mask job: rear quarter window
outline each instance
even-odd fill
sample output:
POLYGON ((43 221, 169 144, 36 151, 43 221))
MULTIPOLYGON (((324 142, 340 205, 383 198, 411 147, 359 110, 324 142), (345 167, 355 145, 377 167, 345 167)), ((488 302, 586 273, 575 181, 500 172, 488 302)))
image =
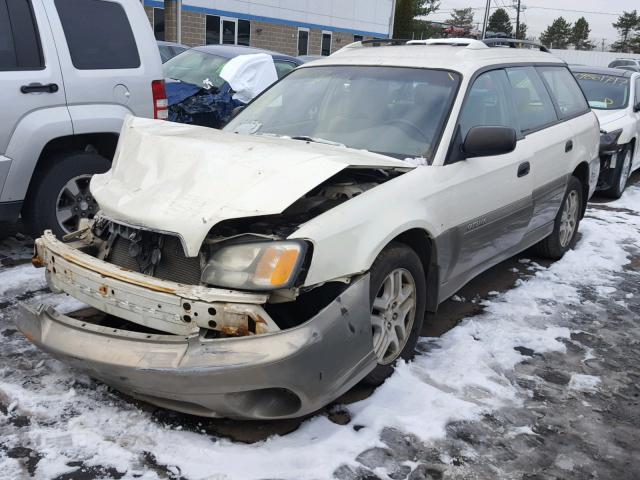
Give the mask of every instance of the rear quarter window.
POLYGON ((44 61, 37 29, 30 2, 25 0, 0 0, 0 70, 38 70, 44 68, 44 61))
POLYGON ((100 0, 54 0, 59 15, 67 42, 72 62, 75 68, 82 70, 113 69, 123 69, 138 68, 140 64, 140 59, 135 39, 128 18, 122 6, 118 3, 100 0))
POLYGON ((566 67, 538 67, 538 70, 548 88, 556 106, 559 115, 562 119, 567 118, 587 112, 589 109, 587 102, 576 80, 566 67))

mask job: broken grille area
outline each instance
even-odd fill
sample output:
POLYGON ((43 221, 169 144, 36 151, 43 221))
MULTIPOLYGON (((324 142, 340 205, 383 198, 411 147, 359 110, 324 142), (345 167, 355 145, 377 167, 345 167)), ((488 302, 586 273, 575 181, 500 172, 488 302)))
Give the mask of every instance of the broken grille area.
POLYGON ((162 279, 190 285, 199 285, 202 271, 199 257, 187 257, 181 243, 177 237, 170 235, 128 229, 127 231, 115 233, 115 237, 107 255, 106 260, 111 263, 127 269, 147 274, 162 279))

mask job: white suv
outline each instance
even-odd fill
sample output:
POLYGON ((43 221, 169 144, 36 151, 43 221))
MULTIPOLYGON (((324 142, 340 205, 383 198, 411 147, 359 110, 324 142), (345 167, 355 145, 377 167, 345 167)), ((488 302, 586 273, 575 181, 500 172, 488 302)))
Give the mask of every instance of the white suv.
POLYGON ((92 218, 98 209, 88 187, 91 174, 106 171, 110 165, 124 117, 129 114, 145 117, 166 118, 167 108, 160 55, 147 18, 140 2, 120 0, 0 0, 0 221, 15 221, 21 213, 32 232, 40 234, 45 228, 52 228, 58 236, 76 230, 82 218, 92 218))
POLYGON ((35 265, 45 266, 49 284, 94 308, 64 315, 47 306, 24 307, 17 325, 35 344, 118 389, 161 406, 202 415, 280 419, 314 412, 361 380, 379 384, 391 373, 397 358, 411 359, 426 311, 432 311, 478 273, 531 246, 550 258, 559 258, 575 244, 578 225, 598 179, 599 124, 567 66, 548 53, 521 48, 490 48, 480 41, 461 39, 384 46, 383 41, 356 43, 329 57, 301 66, 255 99, 223 131, 140 119, 126 121, 112 170, 94 177, 90 188, 102 209, 91 227, 77 233, 75 242, 64 244, 49 233, 36 241, 35 265))

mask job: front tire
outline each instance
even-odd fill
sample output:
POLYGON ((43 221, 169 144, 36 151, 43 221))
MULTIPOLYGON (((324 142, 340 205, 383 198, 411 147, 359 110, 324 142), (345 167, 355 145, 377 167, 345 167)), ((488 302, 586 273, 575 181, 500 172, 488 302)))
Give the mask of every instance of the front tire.
POLYGON ((583 204, 583 191, 582 184, 576 177, 572 176, 569 181, 565 194, 558 213, 554 222, 554 228, 551 234, 546 238, 534 246, 536 253, 542 257, 557 260, 561 258, 567 251, 575 246, 577 235, 583 204))
POLYGON ((619 154, 619 161, 616 162, 615 173, 614 173, 611 187, 603 192, 603 194, 611 198, 618 199, 622 196, 627 185, 631 172, 633 149, 631 144, 623 149, 619 154))
POLYGON ((393 242, 383 250, 375 261, 370 272, 370 298, 373 342, 373 348, 379 363, 372 372, 365 377, 364 382, 373 385, 380 385, 393 372, 395 363, 399 358, 409 360, 413 358, 417 341, 423 324, 426 304, 426 287, 425 274, 421 261, 415 251, 405 245, 393 242))
POLYGON ((110 167, 110 161, 94 152, 74 152, 61 155, 51 159, 48 166, 40 171, 34 179, 34 184, 23 209, 22 214, 28 229, 33 236, 40 236, 44 230, 51 229, 59 240, 65 235, 77 230, 81 219, 86 218, 91 220, 99 208, 89 189, 89 183, 93 174, 106 172, 110 167))

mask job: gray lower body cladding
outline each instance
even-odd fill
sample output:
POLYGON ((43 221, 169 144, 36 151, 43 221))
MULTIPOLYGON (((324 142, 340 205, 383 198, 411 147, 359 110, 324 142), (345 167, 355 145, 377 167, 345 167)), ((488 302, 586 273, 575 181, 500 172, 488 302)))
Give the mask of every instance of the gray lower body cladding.
POLYGON ((373 351, 369 304, 369 276, 365 275, 357 280, 337 298, 314 317, 296 328, 262 335, 208 340, 199 335, 155 335, 119 330, 91 324, 60 314, 47 306, 31 307, 22 305, 17 325, 27 338, 39 347, 68 364, 127 394, 160 406, 196 415, 254 419, 271 419, 297 417, 313 412, 347 391, 375 367, 376 361, 373 351))

